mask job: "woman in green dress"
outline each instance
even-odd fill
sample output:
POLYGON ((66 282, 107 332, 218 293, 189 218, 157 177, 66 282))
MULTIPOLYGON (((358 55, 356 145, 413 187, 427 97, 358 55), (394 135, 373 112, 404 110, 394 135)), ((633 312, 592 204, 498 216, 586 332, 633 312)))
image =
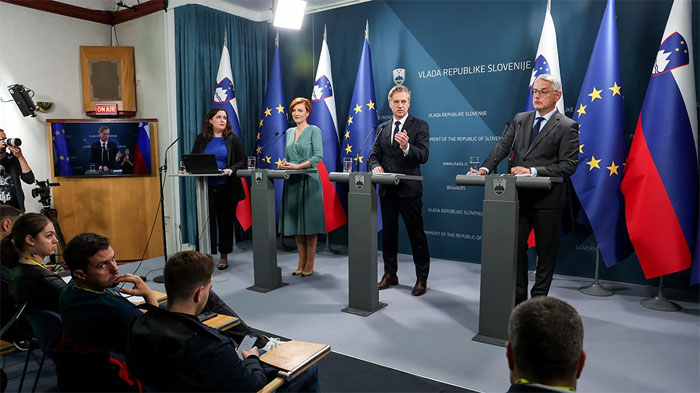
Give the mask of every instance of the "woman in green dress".
MULTIPOLYGON (((286 236, 295 235, 296 243, 299 255, 298 267, 292 275, 310 276, 313 272, 317 238, 317 234, 326 233, 323 206, 322 186, 318 173, 291 176, 285 183, 282 200, 282 213, 280 217, 280 233, 286 236)), ((297 169, 314 168, 323 160, 321 131, 317 126, 306 123, 311 112, 311 104, 309 100, 300 96, 293 100, 289 106, 292 117, 297 126, 286 130, 285 159, 279 166, 280 169, 297 169)))

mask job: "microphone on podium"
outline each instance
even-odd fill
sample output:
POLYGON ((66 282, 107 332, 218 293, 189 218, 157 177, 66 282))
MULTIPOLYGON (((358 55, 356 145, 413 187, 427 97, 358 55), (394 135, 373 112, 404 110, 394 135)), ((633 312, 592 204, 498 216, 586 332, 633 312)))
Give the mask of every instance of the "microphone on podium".
MULTIPOLYGON (((359 158, 362 151, 372 133, 377 127, 377 125, 376 125, 371 128, 363 142, 357 154, 355 159, 356 161, 356 171, 359 171, 359 166, 360 162, 359 158)), ((380 134, 382 130, 381 128, 377 133, 372 145, 373 146, 380 134)), ((367 164, 366 162, 366 170, 367 168, 368 162, 367 164)))

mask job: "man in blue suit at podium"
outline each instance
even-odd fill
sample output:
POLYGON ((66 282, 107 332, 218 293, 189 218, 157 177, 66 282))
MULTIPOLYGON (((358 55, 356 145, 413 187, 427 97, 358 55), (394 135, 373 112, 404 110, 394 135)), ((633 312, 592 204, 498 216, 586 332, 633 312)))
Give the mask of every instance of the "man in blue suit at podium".
MULTIPOLYGON (((511 157, 510 174, 519 175, 567 178, 575 172, 578 163, 579 141, 578 136, 579 124, 558 111, 555 106, 562 94, 561 82, 557 76, 550 74, 541 74, 534 82, 531 92, 535 111, 517 113, 504 137, 499 141, 478 171, 480 175, 495 173, 498 163, 506 157, 511 157)), ((547 296, 551 284, 557 255, 562 211, 566 202, 566 183, 554 183, 550 190, 518 190, 520 206, 519 215, 517 271, 515 305, 527 300, 528 276, 527 241, 530 231, 534 228, 538 259, 535 283, 531 291, 531 296, 547 296)))
MULTIPOLYGON (((400 214, 404 221, 411 245, 416 272, 417 280, 411 295, 420 296, 426 292, 430 260, 427 238, 424 232, 422 213, 422 181, 414 181, 406 180, 395 186, 380 185, 379 190, 382 214, 383 236, 383 254, 385 275, 378 284, 380 290, 398 284, 397 270, 398 234, 398 218, 400 214)), ((397 173, 421 176, 420 165, 427 162, 429 154, 429 128, 428 123, 409 114, 411 92, 406 86, 398 85, 392 88, 388 95, 389 105, 393 113, 393 119, 379 125, 377 139, 372 147, 368 163, 373 173, 397 173)))

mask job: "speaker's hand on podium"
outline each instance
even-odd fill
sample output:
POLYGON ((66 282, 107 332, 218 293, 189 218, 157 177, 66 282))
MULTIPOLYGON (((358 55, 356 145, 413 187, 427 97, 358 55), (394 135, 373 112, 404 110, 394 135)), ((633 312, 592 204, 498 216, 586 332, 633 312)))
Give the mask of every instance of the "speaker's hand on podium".
POLYGON ((224 173, 229 176, 234 172, 229 168, 225 168, 224 170, 223 168, 223 173, 224 173))
POLYGON ((487 171, 485 169, 481 168, 477 170, 473 168, 470 168, 467 173, 467 175, 479 175, 483 176, 487 175, 487 171))
POLYGON ((520 166, 516 166, 512 168, 511 169, 511 174, 516 175, 527 175, 531 174, 531 172, 530 168, 528 168, 520 166))
POLYGON ((378 166, 372 169, 372 173, 384 173, 384 171, 382 167, 380 166, 378 166))

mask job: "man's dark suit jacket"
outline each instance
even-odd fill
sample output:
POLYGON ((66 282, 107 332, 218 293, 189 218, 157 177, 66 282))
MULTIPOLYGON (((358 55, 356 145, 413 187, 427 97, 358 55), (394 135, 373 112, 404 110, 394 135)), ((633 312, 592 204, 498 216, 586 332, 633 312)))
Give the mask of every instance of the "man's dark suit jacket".
MULTIPOLYGON (((394 125, 393 116, 392 119, 379 125, 377 129, 380 135, 372 147, 368 163, 370 170, 380 165, 388 173, 399 173, 421 176, 420 165, 428 162, 429 152, 429 128, 428 123, 409 114, 402 129, 406 131, 409 138, 409 152, 405 157, 397 142, 392 140, 391 136, 394 125)), ((422 181, 403 181, 397 186, 388 186, 380 185, 379 192, 382 197, 386 194, 386 187, 393 187, 398 197, 422 197, 422 181)))
MULTIPOLYGON (((514 155, 512 166, 536 167, 538 177, 560 177, 565 178, 573 174, 577 167, 578 161, 579 141, 578 137, 579 125, 571 119, 556 111, 547 122, 536 137, 531 146, 529 144, 536 115, 536 111, 517 113, 506 134, 498 143, 484 162, 483 166, 489 169, 491 174, 495 174, 498 163, 508 156, 512 149, 514 155)), ((566 200, 566 188, 564 183, 554 183, 551 190, 519 190, 520 201, 534 208, 563 208, 566 200)))
POLYGON ((91 154, 90 163, 94 163, 98 167, 102 166, 107 165, 109 169, 115 169, 115 161, 118 150, 118 147, 116 143, 108 139, 107 144, 107 162, 103 164, 102 157, 102 148, 101 141, 97 141, 91 145, 91 154))

